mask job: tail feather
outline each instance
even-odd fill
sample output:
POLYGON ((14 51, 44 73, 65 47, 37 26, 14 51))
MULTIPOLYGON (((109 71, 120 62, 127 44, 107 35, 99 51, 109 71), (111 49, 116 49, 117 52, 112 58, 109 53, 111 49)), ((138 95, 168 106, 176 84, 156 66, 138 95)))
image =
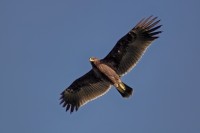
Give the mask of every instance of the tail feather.
POLYGON ((123 96, 121 97, 126 97, 127 98, 132 95, 133 91, 133 89, 127 85, 123 83, 120 83, 118 87, 117 88, 118 92, 123 96))

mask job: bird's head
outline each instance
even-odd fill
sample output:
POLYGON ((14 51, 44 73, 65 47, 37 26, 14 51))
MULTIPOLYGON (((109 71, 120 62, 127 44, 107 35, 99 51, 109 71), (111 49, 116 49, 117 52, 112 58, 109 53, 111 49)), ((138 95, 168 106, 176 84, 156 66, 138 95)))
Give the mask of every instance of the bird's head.
POLYGON ((99 61, 99 59, 95 57, 90 57, 89 60, 90 62, 94 62, 99 61))

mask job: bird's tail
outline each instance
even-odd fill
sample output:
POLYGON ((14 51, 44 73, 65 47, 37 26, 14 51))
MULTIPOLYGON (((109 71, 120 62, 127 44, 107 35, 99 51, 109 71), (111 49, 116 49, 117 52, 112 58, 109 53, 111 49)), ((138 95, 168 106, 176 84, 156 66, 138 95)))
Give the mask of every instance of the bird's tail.
POLYGON ((117 88, 118 92, 123 96, 121 97, 125 97, 128 98, 131 94, 132 96, 133 90, 133 89, 124 83, 120 83, 120 85, 119 83, 117 88))

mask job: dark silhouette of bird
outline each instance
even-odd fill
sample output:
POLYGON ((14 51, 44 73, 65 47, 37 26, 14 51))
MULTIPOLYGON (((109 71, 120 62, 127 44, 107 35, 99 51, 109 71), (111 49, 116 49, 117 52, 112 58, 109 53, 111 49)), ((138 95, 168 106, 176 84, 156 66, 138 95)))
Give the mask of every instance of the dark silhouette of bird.
POLYGON ((135 27, 124 36, 120 39, 114 47, 106 57, 102 59, 99 59, 95 57, 91 57, 89 60, 92 66, 91 70, 81 77, 77 79, 67 88, 61 93, 60 103, 66 108, 66 111, 70 110, 70 112, 77 111, 81 105, 82 106, 88 102, 97 98, 104 95, 113 85, 121 95, 123 97, 127 98, 133 93, 133 89, 121 81, 121 77, 128 72, 135 66, 146 50, 154 40, 158 38, 158 36, 162 32, 157 30, 162 26, 157 24, 161 21, 156 19, 158 18, 152 16, 143 19, 138 23, 137 23, 135 27))

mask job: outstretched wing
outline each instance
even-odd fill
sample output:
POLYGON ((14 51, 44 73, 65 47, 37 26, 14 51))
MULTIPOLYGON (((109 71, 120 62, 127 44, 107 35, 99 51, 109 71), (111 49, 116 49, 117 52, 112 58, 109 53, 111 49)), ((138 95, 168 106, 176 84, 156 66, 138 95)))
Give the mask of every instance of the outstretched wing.
POLYGON ((61 93, 61 97, 60 100, 62 101, 59 103, 63 105, 63 107, 66 107, 66 111, 70 110, 70 112, 73 112, 75 108, 76 112, 77 111, 79 107, 94 99, 95 99, 101 96, 107 92, 111 86, 109 82, 104 81, 95 76, 95 74, 93 70, 90 70, 90 71, 78 79, 73 82, 68 88, 61 93))
POLYGON ((161 21, 156 19, 158 18, 156 17, 154 17, 154 19, 151 15, 150 17, 146 19, 142 19, 134 28, 123 37, 119 40, 115 46, 105 58, 101 60, 101 61, 105 63, 114 69, 117 73, 117 74, 121 76, 126 73, 133 68, 144 53, 147 48, 152 42, 153 41, 158 38, 158 35, 162 32, 160 31, 156 31, 162 26, 160 25, 156 25, 161 21))

